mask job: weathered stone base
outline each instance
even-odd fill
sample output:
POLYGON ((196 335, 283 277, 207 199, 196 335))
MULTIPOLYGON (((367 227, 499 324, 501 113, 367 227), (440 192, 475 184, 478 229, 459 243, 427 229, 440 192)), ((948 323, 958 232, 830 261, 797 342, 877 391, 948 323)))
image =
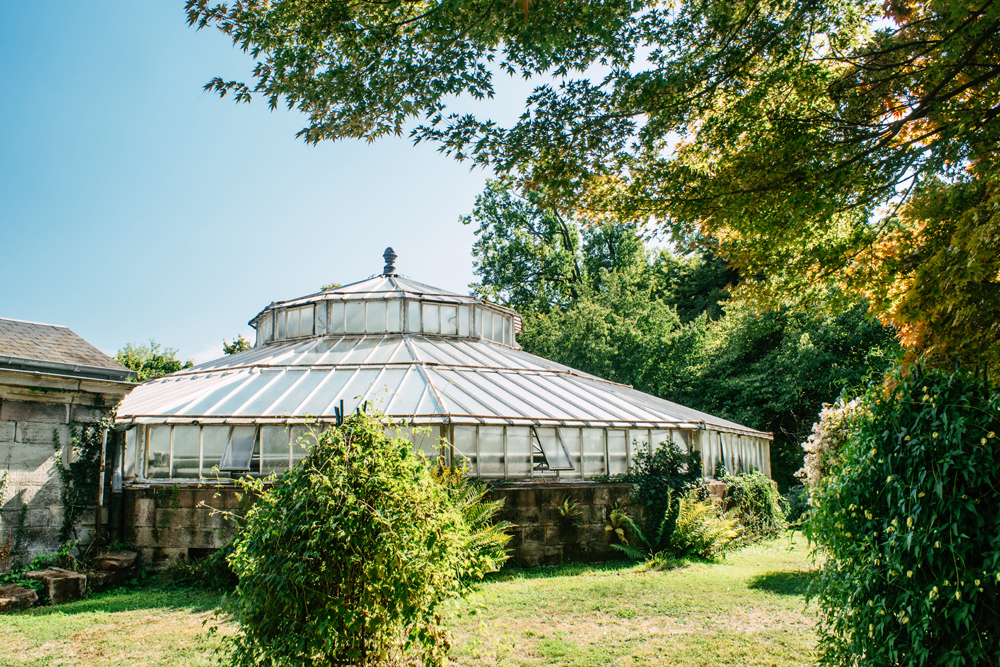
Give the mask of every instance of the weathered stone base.
POLYGON ((56 567, 51 567, 44 570, 26 572, 23 576, 28 579, 33 579, 43 582, 45 595, 54 606, 81 599, 86 593, 87 587, 87 579, 86 575, 56 567))
POLYGON ((607 529, 610 513, 615 506, 626 507, 630 505, 629 493, 632 485, 625 483, 579 482, 540 483, 532 482, 503 484, 491 488, 491 494, 494 499, 502 499, 506 502, 498 517, 512 524, 511 559, 515 564, 525 567, 556 564, 566 562, 598 562, 621 558, 621 552, 611 548, 613 533, 607 529), (567 500, 574 504, 578 515, 568 517, 560 510, 567 500))
POLYGON ((0 613, 7 613, 19 611, 30 608, 38 603, 38 595, 33 589, 12 585, 0 587, 0 613))
MULTIPOLYGON (((527 482, 496 485, 491 488, 492 497, 506 502, 498 517, 512 524, 512 562, 524 567, 569 562, 597 562, 619 558, 622 554, 610 547, 613 533, 606 529, 613 506, 629 506, 630 484, 577 481, 552 483, 527 482), (575 504, 579 515, 565 518, 558 509, 567 498, 575 504)), ((195 558, 222 547, 236 533, 232 514, 242 512, 236 489, 231 486, 202 485, 196 486, 157 486, 129 487, 124 490, 124 522, 123 539, 138 549, 144 567, 158 569, 175 560, 195 558)))

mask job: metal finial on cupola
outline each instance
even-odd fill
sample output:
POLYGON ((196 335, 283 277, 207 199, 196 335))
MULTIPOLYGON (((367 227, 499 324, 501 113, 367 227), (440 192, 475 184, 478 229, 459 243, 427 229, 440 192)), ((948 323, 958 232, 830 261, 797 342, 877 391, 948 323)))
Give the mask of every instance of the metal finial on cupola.
POLYGON ((392 247, 387 247, 383 255, 385 262, 383 273, 384 276, 391 276, 396 274, 395 260, 397 259, 397 255, 392 247))

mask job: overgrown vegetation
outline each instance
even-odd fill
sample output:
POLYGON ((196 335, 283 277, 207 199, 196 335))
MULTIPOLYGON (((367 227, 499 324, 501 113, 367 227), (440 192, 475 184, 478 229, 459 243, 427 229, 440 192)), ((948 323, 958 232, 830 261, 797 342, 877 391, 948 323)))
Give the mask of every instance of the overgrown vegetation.
POLYGON ((726 507, 736 516, 743 529, 740 535, 741 542, 745 544, 777 536, 788 527, 785 512, 782 506, 782 499, 771 480, 758 471, 754 471, 744 474, 726 476, 723 481, 727 484, 726 497, 726 507))
POLYGON ((72 539, 79 541, 80 536, 77 531, 77 522, 86 510, 96 505, 100 481, 101 453, 105 443, 105 434, 110 438, 116 437, 113 427, 113 411, 105 409, 99 421, 85 424, 70 423, 70 447, 68 464, 63 462, 62 451, 58 430, 53 431, 54 447, 57 453, 56 466, 61 483, 61 493, 63 512, 63 520, 59 534, 59 540, 64 543, 72 539))
POLYGON ((243 490, 256 498, 246 515, 227 560, 238 578, 236 594, 228 599, 228 608, 240 626, 226 644, 232 665, 389 665, 413 656, 428 664, 444 664, 449 642, 442 614, 445 602, 462 594, 471 581, 503 564, 508 536, 491 521, 499 505, 480 502, 485 489, 464 482, 450 471, 435 475, 433 465, 404 438, 387 438, 382 418, 357 411, 340 426, 322 433, 303 461, 267 487, 262 480, 243 479, 243 490))
MULTIPOLYGON (((836 436, 837 447, 816 447, 824 462, 835 452, 836 465, 826 466, 812 488, 814 508, 807 525, 809 534, 827 560, 811 591, 820 606, 821 660, 828 665, 1000 665, 1000 512, 995 494, 1000 486, 1000 463, 996 454, 1000 421, 1000 394, 976 375, 960 371, 950 373, 913 367, 895 372, 860 398, 845 437, 836 436)), ((816 440, 828 441, 826 433, 819 433, 816 440)))
POLYGON ((524 314, 524 330, 517 339, 527 351, 675 402, 775 434, 771 449, 772 473, 783 489, 798 483, 792 475, 802 466, 801 442, 807 435, 822 404, 834 401, 845 388, 862 388, 872 374, 879 378, 889 367, 898 350, 893 331, 873 321, 861 303, 831 314, 818 307, 805 312, 779 307, 764 312, 729 300, 730 290, 743 282, 742 275, 710 251, 683 255, 647 243, 636 224, 599 220, 586 224, 547 205, 540 191, 520 197, 502 183, 491 183, 477 200, 472 216, 462 220, 477 227, 473 251, 478 282, 472 286, 483 297, 512 307, 524 314))

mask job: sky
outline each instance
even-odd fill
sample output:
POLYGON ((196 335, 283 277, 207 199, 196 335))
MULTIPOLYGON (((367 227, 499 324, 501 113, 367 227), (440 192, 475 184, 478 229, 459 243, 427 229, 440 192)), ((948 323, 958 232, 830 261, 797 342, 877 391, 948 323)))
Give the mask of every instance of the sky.
MULTIPOLYGON (((202 362, 222 356, 222 342, 242 334, 253 341, 248 321, 270 302, 315 293, 324 283, 351 283, 381 272, 386 245, 396 249, 400 274, 462 294, 474 280, 471 251, 475 231, 457 220, 469 213, 489 174, 457 162, 428 145, 414 146, 408 138, 308 145, 293 136, 306 122, 298 112, 269 111, 263 100, 242 106, 201 89, 211 77, 245 78, 253 62, 217 31, 197 31, 186 26, 182 0, 21 2, 0 0, 0 301, 0 317, 65 325, 110 355, 128 343, 156 342, 178 349, 178 357, 202 362)), ((500 81, 497 98, 480 109, 498 121, 512 120, 520 110, 529 84, 500 81)))

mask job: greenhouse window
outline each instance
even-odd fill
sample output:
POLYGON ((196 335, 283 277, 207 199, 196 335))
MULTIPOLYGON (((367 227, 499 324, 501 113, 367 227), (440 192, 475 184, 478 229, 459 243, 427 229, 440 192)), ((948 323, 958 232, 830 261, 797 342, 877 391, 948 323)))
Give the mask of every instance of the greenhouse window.
POLYGON ((219 466, 220 471, 243 472, 250 471, 252 458, 255 450, 257 428, 253 426, 237 426, 232 428, 228 444, 219 466))

